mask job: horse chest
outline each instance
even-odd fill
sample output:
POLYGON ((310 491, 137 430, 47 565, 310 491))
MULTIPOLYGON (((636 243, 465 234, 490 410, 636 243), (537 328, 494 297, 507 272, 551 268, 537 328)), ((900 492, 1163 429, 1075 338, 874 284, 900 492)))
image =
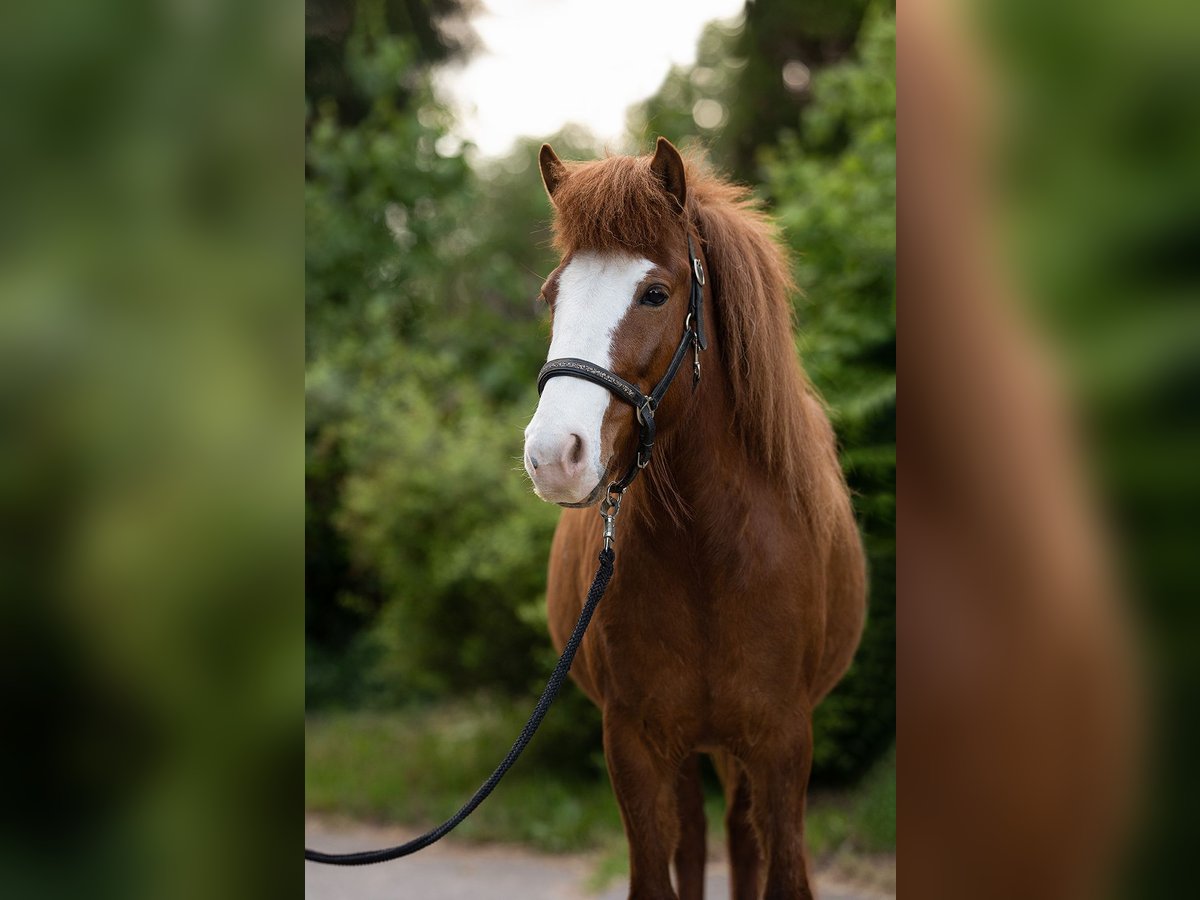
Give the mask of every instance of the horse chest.
POLYGON ((680 602, 679 592, 667 590, 636 590, 622 592, 615 596, 599 618, 599 637, 594 646, 607 685, 628 695, 643 694, 651 697, 666 692, 695 691, 704 685, 704 668, 696 650, 704 642, 705 630, 702 619, 680 602))
POLYGON ((764 717, 773 704, 794 702, 794 687, 801 657, 790 624, 747 614, 746 598, 727 593, 698 594, 661 584, 652 590, 634 590, 618 593, 597 621, 597 636, 588 649, 597 694, 604 705, 615 704, 639 718, 648 729, 683 735, 694 742, 714 741, 764 717))

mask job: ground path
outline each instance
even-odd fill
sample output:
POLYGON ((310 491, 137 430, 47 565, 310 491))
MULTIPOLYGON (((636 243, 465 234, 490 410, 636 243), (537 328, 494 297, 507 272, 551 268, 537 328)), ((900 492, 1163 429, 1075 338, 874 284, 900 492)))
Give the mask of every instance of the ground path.
MULTIPOLYGON (((595 867, 595 858, 587 855, 547 855, 515 846, 458 844, 451 837, 409 858, 382 865, 359 867, 336 867, 305 863, 305 900, 625 900, 628 888, 623 879, 598 894, 587 891, 587 882, 595 867)), ((408 830, 309 817, 305 830, 305 845, 330 852, 345 852, 398 844, 414 835, 408 830)), ((880 900, 895 896, 842 884, 828 873, 818 873, 817 900, 880 900)), ((728 898, 728 868, 723 860, 713 860, 708 865, 706 898, 728 898)))

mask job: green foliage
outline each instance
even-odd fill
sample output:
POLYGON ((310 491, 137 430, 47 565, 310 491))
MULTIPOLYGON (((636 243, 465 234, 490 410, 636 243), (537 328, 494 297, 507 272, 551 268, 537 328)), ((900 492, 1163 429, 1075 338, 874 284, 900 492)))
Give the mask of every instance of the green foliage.
POLYGON ((460 160, 438 161, 434 172, 436 130, 423 124, 436 110, 428 96, 416 97, 388 87, 412 80, 413 56, 409 43, 389 36, 366 41, 360 37, 349 42, 344 67, 359 76, 359 101, 368 111, 354 127, 342 125, 339 106, 327 96, 308 100, 317 109, 306 142, 305 226, 306 230, 306 631, 308 642, 306 677, 310 700, 352 693, 338 663, 384 598, 373 571, 350 566, 349 549, 354 541, 334 526, 347 470, 346 451, 339 429, 350 417, 353 398, 402 358, 396 338, 421 318, 441 276, 436 260, 447 229, 428 215, 419 215, 426 170, 439 179, 446 194, 461 188, 466 169, 460 160), (387 222, 406 223, 403 233, 408 247, 389 230, 387 222))
POLYGON ((395 38, 349 42, 347 65, 362 95, 371 98, 369 115, 352 127, 341 124, 335 106, 322 103, 308 143, 307 221, 309 566, 323 595, 309 594, 310 696, 386 702, 462 689, 483 680, 512 691, 527 689, 531 663, 546 640, 536 612, 544 591, 544 565, 536 550, 549 544, 555 510, 530 500, 519 467, 521 427, 536 399, 531 381, 545 339, 532 308, 537 258, 525 229, 517 233, 503 227, 503 213, 524 202, 530 221, 542 211, 530 208, 537 182, 521 193, 501 177, 484 186, 468 178, 467 166, 445 131, 449 119, 421 84, 408 43, 395 38), (328 662, 339 657, 359 662, 363 669, 350 682, 328 662))
POLYGON ((543 564, 531 565, 532 549, 548 547, 558 513, 554 508, 529 501, 526 480, 515 470, 520 453, 521 410, 490 408, 470 377, 430 359, 424 362, 436 370, 437 397, 421 376, 397 377, 358 400, 370 407, 356 410, 340 430, 353 474, 346 479, 338 526, 353 538, 352 561, 376 572, 389 597, 375 627, 382 662, 375 674, 399 701, 418 692, 436 694, 465 689, 485 678, 489 683, 513 691, 527 688, 532 660, 546 639, 540 611, 544 598, 543 564))
POLYGON ((736 101, 731 104, 729 119, 720 137, 719 148, 730 170, 743 180, 760 181, 761 172, 757 164, 760 147, 773 145, 802 116, 808 117, 810 103, 821 103, 815 85, 787 84, 783 78, 784 66, 800 62, 813 74, 852 55, 868 0, 757 0, 747 3, 744 26, 731 47, 731 55, 746 62, 737 82, 736 101))
MULTIPOLYGON (((305 809, 427 827, 446 819, 484 781, 495 765, 497 748, 509 744, 529 713, 523 701, 477 697, 443 704, 439 709, 403 712, 339 712, 310 717, 306 724, 305 809)), ((546 777, 546 761, 539 754, 553 742, 541 733, 496 791, 456 832, 456 836, 485 841, 517 841, 555 852, 587 849, 619 839, 622 824, 606 777, 584 757, 571 776, 546 777)))
POLYGON ((797 258, 799 345, 806 368, 829 405, 869 559, 870 609, 865 637, 848 676, 816 712, 815 771, 828 778, 855 776, 892 741, 895 727, 895 212, 895 15, 873 11, 866 20, 856 57, 816 73, 812 86, 813 99, 798 129, 762 154, 766 192, 797 258))
POLYGON ((630 108, 627 118, 628 143, 633 152, 644 152, 653 145, 658 136, 664 136, 678 145, 698 144, 711 150, 719 141, 737 96, 738 83, 747 60, 732 54, 732 46, 739 33, 737 26, 717 21, 706 26, 698 44, 695 64, 687 67, 673 66, 656 94, 630 108))
MULTIPOLYGON (((401 823, 422 829, 445 819, 478 787, 496 764, 496 747, 506 745, 519 730, 528 712, 525 702, 490 696, 474 696, 419 710, 332 712, 309 716, 306 726, 306 810, 401 823)), ((582 755, 567 761, 555 750, 561 736, 541 732, 495 793, 455 833, 468 839, 517 841, 555 852, 600 848, 605 850, 592 877, 592 887, 600 890, 628 871, 628 855, 617 807, 601 760, 582 755)), ((860 785, 850 790, 817 792, 809 798, 805 840, 819 858, 847 852, 886 853, 895 850, 895 750, 890 751, 875 765, 860 785)), ((724 801, 716 781, 706 780, 706 813, 713 847, 723 842, 724 801)), ((566 717, 558 707, 545 725, 566 717)))
POLYGON ((760 149, 773 146, 802 118, 807 118, 817 93, 804 73, 818 72, 853 55, 864 17, 876 14, 876 9, 894 10, 894 2, 869 7, 867 0, 806 0, 802 5, 793 0, 752 0, 740 20, 710 22, 697 45, 696 63, 690 66, 674 66, 655 95, 629 109, 627 145, 635 152, 644 152, 660 134, 679 144, 698 144, 706 148, 711 158, 725 171, 748 184, 761 182, 760 149), (800 69, 790 84, 783 76, 789 65, 800 69))
POLYGON ((334 102, 321 100, 306 148, 306 345, 310 361, 327 353, 341 368, 388 364, 395 338, 413 333, 436 302, 447 259, 455 259, 455 213, 465 213, 467 168, 461 156, 444 150, 447 114, 418 82, 413 93, 402 98, 393 94, 395 84, 415 81, 414 54, 406 40, 390 37, 350 42, 347 64, 371 106, 367 117, 353 128, 341 125, 334 102))

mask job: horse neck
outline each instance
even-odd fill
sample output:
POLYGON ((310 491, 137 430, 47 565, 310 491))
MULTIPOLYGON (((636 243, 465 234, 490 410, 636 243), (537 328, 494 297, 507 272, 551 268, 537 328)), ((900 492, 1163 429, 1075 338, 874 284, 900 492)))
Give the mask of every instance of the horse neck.
MULTIPOLYGON (((744 449, 732 425, 734 412, 732 394, 725 368, 714 346, 704 353, 702 379, 694 388, 688 382, 681 385, 682 391, 693 392, 668 433, 660 437, 654 460, 642 479, 633 509, 636 528, 659 535, 677 524, 690 531, 712 520, 723 504, 744 493, 743 478, 749 464, 744 449)), ((690 373, 685 369, 683 375, 690 382, 690 373)), ((676 399, 668 395, 666 402, 676 399)))

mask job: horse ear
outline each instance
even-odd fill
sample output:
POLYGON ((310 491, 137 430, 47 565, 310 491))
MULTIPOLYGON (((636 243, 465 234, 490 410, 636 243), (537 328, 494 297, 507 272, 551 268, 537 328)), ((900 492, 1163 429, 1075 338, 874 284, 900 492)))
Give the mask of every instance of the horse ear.
POLYGON ((681 211, 686 207, 686 182, 684 162, 679 152, 671 142, 662 136, 657 139, 656 151, 650 165, 652 172, 659 178, 668 194, 676 200, 681 211))
POLYGON ((566 167, 557 156, 552 148, 548 143, 544 143, 541 147, 539 154, 539 164, 543 182, 548 195, 552 200, 556 191, 566 176, 566 167))

